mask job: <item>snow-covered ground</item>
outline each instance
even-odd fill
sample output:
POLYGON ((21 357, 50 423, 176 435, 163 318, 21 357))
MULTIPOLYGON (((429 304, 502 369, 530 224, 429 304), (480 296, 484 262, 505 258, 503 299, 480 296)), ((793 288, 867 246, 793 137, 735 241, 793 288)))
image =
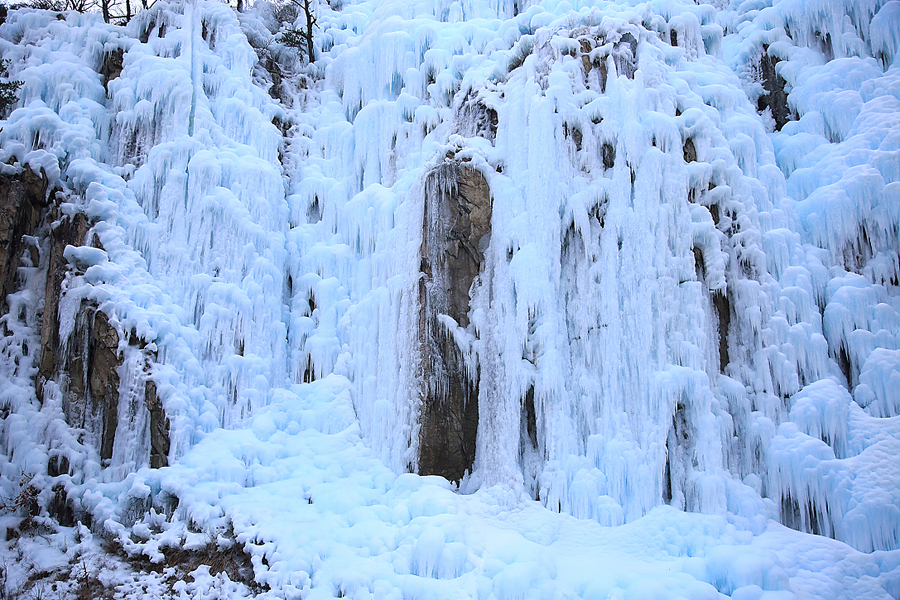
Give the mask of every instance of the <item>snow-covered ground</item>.
POLYGON ((0 345, 0 479, 6 501, 5 590, 44 597, 74 595, 95 579, 118 597, 429 598, 899 598, 900 590, 900 101, 900 2, 883 0, 586 2, 469 0, 320 2, 312 65, 279 40, 281 10, 261 2, 241 15, 223 3, 158 3, 123 27, 104 24, 97 16, 18 9, 0 27, 0 53, 22 85, 17 106, 0 125, 0 162, 5 175, 40 169, 58 192, 59 216, 84 213, 93 225, 82 245, 69 247, 59 304, 59 339, 70 339, 84 301, 106 313, 120 340, 118 427, 109 459, 99 457, 100 421, 69 428, 64 379, 36 391, 50 224, 34 235, 35 253, 23 263, 0 345), (482 273, 472 286, 468 325, 442 321, 481 384, 474 470, 456 484, 416 472, 420 415, 419 273, 428 175, 447 162, 472 165, 485 178, 494 202, 482 273), (195 565, 165 566, 175 551, 244 550, 253 568, 253 585, 195 565), (169 467, 151 470, 147 381, 154 384, 170 424, 169 467), (63 489, 82 525, 59 527, 46 510, 63 489), (33 489, 41 513, 23 525, 23 506, 33 489), (123 70, 113 78, 105 67, 120 50, 123 70))

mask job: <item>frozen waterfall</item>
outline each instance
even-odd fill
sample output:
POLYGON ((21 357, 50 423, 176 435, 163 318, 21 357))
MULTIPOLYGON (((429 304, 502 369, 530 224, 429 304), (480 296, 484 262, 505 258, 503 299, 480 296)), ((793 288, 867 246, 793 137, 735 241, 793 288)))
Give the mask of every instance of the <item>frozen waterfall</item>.
MULTIPOLYGON (((896 0, 542 0, 334 0, 316 4, 315 62, 282 43, 292 12, 261 0, 242 13, 213 0, 159 1, 120 27, 94 15, 19 8, 0 25, 0 52, 23 87, 0 127, 0 259, 3 315, 0 354, 0 488, 8 499, 33 486, 37 515, 57 527, 48 547, 71 562, 76 552, 100 552, 94 538, 114 539, 125 556, 160 564, 177 548, 232 547, 249 556, 255 593, 282 598, 679 598, 897 597, 900 592, 900 181, 900 12, 896 0)), ((207 569, 178 593, 246 596, 250 589, 207 569)), ((1 552, 32 556, 13 538, 1 552)), ((8 528, 26 517, 9 510, 8 528)))

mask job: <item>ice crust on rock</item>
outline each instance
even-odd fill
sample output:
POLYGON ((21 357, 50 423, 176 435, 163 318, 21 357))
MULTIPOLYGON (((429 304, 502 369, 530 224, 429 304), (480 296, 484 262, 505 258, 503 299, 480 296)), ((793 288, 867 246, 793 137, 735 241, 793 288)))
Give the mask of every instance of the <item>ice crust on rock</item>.
MULTIPOLYGON (((119 339, 118 428, 109 458, 92 438, 66 424, 66 380, 50 380, 35 394, 53 222, 34 232, 37 262, 23 257, 0 345, 0 474, 8 497, 26 474, 46 495, 61 484, 77 516, 133 554, 159 563, 167 548, 239 543, 267 597, 444 597, 889 598, 900 593, 900 150, 900 13, 894 0, 763 0, 732 3, 475 0, 400 2, 365 0, 317 5, 316 62, 305 64, 280 43, 272 6, 261 2, 244 14, 216 1, 158 2, 123 27, 104 24, 96 15, 18 9, 0 27, 0 52, 23 87, 0 132, 3 175, 30 169, 48 179, 57 218, 84 215, 88 237, 65 249, 56 331, 66 350, 85 302, 102 312, 119 339), (439 279, 427 296, 467 378, 477 379, 478 420, 473 468, 456 483, 418 473, 424 373, 430 359, 422 344, 423 235, 448 235, 447 223, 433 221, 433 176, 450 163, 480 174, 490 191, 490 230, 478 247, 481 271, 468 289, 447 292, 470 297, 465 320, 444 314, 439 279), (149 429, 164 414, 168 424, 168 467, 151 470, 149 429), (122 70, 115 77, 106 64, 119 56, 122 70)), ((26 547, 33 564, 75 556, 76 541, 62 528, 53 539, 26 547)), ((248 590, 204 571, 181 593, 240 595, 248 590)), ((80 533, 80 552, 97 547, 80 533)))

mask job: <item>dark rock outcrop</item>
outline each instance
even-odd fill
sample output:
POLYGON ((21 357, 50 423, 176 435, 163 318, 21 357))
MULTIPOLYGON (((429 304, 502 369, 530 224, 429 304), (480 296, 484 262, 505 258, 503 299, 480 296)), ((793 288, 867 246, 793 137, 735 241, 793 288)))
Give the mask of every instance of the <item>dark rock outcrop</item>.
POLYGON ((630 33, 626 32, 621 37, 619 41, 614 47, 612 54, 615 62, 618 75, 624 75, 629 79, 633 79, 637 69, 638 59, 637 55, 638 43, 637 39, 630 33))
POLYGON ((580 39, 579 40, 579 47, 584 77, 587 78, 592 70, 592 63, 589 55, 592 49, 591 41, 590 38, 585 37, 580 39))
POLYGON ((462 101, 457 112, 457 127, 460 134, 467 137, 481 137, 492 142, 496 137, 498 122, 497 111, 484 104, 476 92, 470 91, 462 101))
POLYGON ((49 220, 54 220, 56 224, 50 233, 49 255, 46 268, 45 301, 41 329, 41 353, 36 388, 38 398, 42 400, 44 383, 56 377, 61 363, 59 332, 59 302, 62 285, 69 268, 64 252, 67 245, 77 246, 83 243, 87 235, 89 224, 85 216, 81 213, 55 220, 52 212, 49 220))
MULTIPOLYGON (((21 284, 17 276, 23 257, 30 258, 31 266, 43 269, 45 276, 44 303, 40 325, 40 357, 35 384, 37 398, 43 401, 47 381, 57 382, 62 393, 63 407, 69 426, 87 431, 102 460, 111 460, 118 419, 119 389, 119 370, 124 360, 119 350, 119 335, 107 315, 92 302, 82 301, 68 339, 60 339, 60 301, 64 283, 72 268, 64 255, 67 246, 80 246, 87 242, 90 223, 83 214, 61 215, 57 207, 49 202, 50 192, 47 178, 28 169, 14 175, 0 175, 0 315, 9 312, 7 296, 17 290, 21 284)), ((155 467, 166 466, 169 449, 169 424, 152 380, 144 373, 144 398, 150 417, 150 464, 155 467)), ((154 357, 144 349, 145 343, 138 341, 148 365, 154 357)), ((48 473, 59 470, 59 465, 48 465, 48 473)))
POLYGON ((687 497, 691 494, 690 483, 690 473, 694 470, 695 458, 695 440, 696 435, 688 413, 688 406, 684 403, 680 402, 676 404, 671 425, 666 439, 666 456, 665 471, 662 483, 663 501, 681 510, 685 510, 690 504, 687 497))
POLYGON ((0 315, 8 312, 7 296, 15 291, 17 284, 17 274, 21 257, 29 246, 24 236, 33 236, 41 221, 42 214, 47 205, 48 189, 48 180, 42 175, 38 175, 26 167, 22 172, 16 175, 0 175, 0 315))
POLYGON ((684 143, 683 148, 683 158, 686 163, 695 162, 697 161, 697 155, 696 148, 691 138, 687 138, 684 143))
POLYGON ((602 158, 603 165, 605 170, 612 169, 615 164, 616 152, 615 148, 612 144, 608 143, 604 143, 601 150, 602 158))
POLYGON ((721 373, 725 373, 727 367, 730 362, 729 341, 729 334, 731 319, 731 302, 727 291, 714 291, 711 295, 712 303, 716 314, 718 331, 719 369, 721 373))
POLYGON ((118 350, 119 337, 115 329, 110 323, 107 315, 88 302, 82 302, 71 337, 64 346, 65 353, 63 366, 65 383, 63 394, 63 408, 68 424, 73 427, 86 430, 93 440, 102 460, 107 461, 111 459, 118 420, 119 380, 118 368, 122 365, 118 350))
POLYGON ((759 68, 759 74, 762 86, 766 93, 760 96, 757 101, 758 112, 763 113, 768 107, 775 122, 776 131, 780 131, 786 123, 793 118, 787 100, 788 95, 785 89, 786 81, 776 72, 776 65, 780 61, 764 51, 760 59, 759 68))
MULTIPOLYGON (((709 296, 710 304, 715 314, 715 322, 717 329, 717 341, 719 364, 719 371, 724 374, 730 361, 729 338, 732 316, 731 300, 727 289, 725 290, 709 290, 709 296)), ((701 248, 694 246, 693 251, 695 263, 695 270, 698 281, 703 282, 706 288, 706 263, 701 248)))
POLYGON ((152 380, 148 379, 145 383, 145 400, 150 416, 150 468, 159 468, 168 466, 168 456, 170 448, 170 442, 169 435, 170 423, 165 414, 161 401, 158 396, 156 385, 152 380))
POLYGON ((124 49, 118 48, 105 54, 103 63, 101 66, 100 73, 105 90, 109 82, 119 77, 124 67, 124 49))
POLYGON ((431 172, 426 182, 426 208, 424 217, 420 287, 419 342, 422 356, 421 371, 423 384, 418 457, 419 473, 440 475, 454 481, 460 480, 473 465, 478 417, 478 373, 467 368, 464 351, 459 348, 443 316, 451 318, 461 329, 469 325, 470 290, 484 263, 484 248, 489 238, 492 206, 489 188, 483 175, 471 166, 450 159, 431 172))
MULTIPOLYGON (((608 72, 607 59, 609 55, 608 53, 597 56, 591 57, 594 48, 605 45, 606 41, 603 37, 595 34, 594 37, 586 36, 579 38, 579 49, 584 77, 585 84, 590 87, 590 74, 594 68, 598 68, 597 80, 599 83, 601 92, 605 93, 607 84, 608 72)), ((617 48, 617 60, 627 60, 627 58, 620 55, 629 51, 631 47, 628 41, 628 51, 625 47, 617 48)))
MULTIPOLYGON (((54 360, 58 360, 56 379, 60 382, 63 396, 63 408, 68 425, 85 431, 104 462, 113 458, 113 449, 119 424, 120 394, 124 388, 120 385, 120 372, 125 358, 120 349, 120 336, 107 315, 91 302, 82 300, 72 333, 64 344, 55 347, 54 360)), ((132 352, 137 351, 141 353, 139 382, 143 385, 143 400, 149 415, 149 462, 152 469, 168 466, 169 440, 169 424, 155 384, 147 372, 156 355, 146 349, 146 345, 142 340, 128 339, 132 352)))

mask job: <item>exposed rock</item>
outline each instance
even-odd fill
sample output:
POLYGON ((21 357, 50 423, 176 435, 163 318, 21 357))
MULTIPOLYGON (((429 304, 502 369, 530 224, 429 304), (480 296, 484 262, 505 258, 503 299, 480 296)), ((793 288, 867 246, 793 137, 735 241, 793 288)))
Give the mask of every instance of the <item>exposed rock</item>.
POLYGON ((841 253, 843 261, 843 267, 847 270, 861 275, 867 263, 874 257, 878 250, 875 248, 867 228, 864 223, 859 225, 857 235, 846 242, 843 247, 841 253))
POLYGON ((848 390, 852 391, 855 386, 854 375, 855 370, 854 365, 848 352, 846 345, 842 344, 835 350, 833 346, 829 344, 829 352, 836 361, 846 381, 848 390))
MULTIPOLYGON (((731 301, 726 290, 711 290, 710 295, 710 301, 715 315, 718 339, 719 371, 723 374, 730 362, 729 341, 729 333, 731 321, 731 301)), ((693 250, 697 280, 706 282, 706 268, 702 250, 695 246, 693 250)))
MULTIPOLYGON (((138 38, 140 42, 146 44, 149 40, 151 35, 157 27, 157 23, 155 18, 151 18, 146 27, 140 31, 138 38)), ((166 25, 163 22, 159 27, 158 31, 155 32, 159 38, 164 37, 166 25)), ((166 13, 157 12, 155 16, 161 16, 166 13)))
POLYGON ((470 91, 463 100, 457 112, 457 127, 459 134, 468 137, 481 137, 490 141, 495 140, 498 123, 498 116, 496 110, 485 105, 478 97, 478 93, 470 91))
POLYGON ((145 400, 150 416, 150 468, 159 468, 168 466, 168 456, 170 448, 169 430, 170 426, 169 420, 166 416, 161 402, 158 396, 156 385, 152 380, 148 379, 145 383, 145 400))
POLYGON ((33 236, 40 222, 43 210, 47 206, 48 184, 45 176, 35 174, 30 168, 26 168, 18 175, 0 175, 0 314, 8 313, 7 295, 15 291, 17 274, 20 260, 27 247, 27 243, 23 236, 33 236))
POLYGON ((702 251, 699 247, 695 246, 692 249, 695 261, 695 271, 698 281, 705 281, 706 277, 706 273, 705 262, 702 251))
POLYGON ((601 92, 605 93, 607 83, 608 71, 608 67, 605 58, 599 61, 600 76, 601 86, 601 92))
POLYGON ((592 69, 592 64, 589 55, 592 49, 590 39, 586 38, 581 38, 579 42, 581 54, 581 60, 585 78, 587 77, 592 69))
POLYGON ((534 450, 538 449, 536 414, 534 403, 534 387, 532 384, 528 389, 522 401, 522 410, 520 438, 520 445, 529 447, 534 450))
POLYGON ((70 527, 74 526, 76 522, 75 513, 72 500, 69 497, 63 484, 58 484, 53 487, 53 496, 47 508, 49 513, 58 523, 64 527, 70 527))
POLYGON ((88 302, 82 302, 71 337, 64 346, 68 351, 62 366, 67 384, 63 393, 63 408, 67 423, 73 427, 87 430, 103 461, 111 459, 118 418, 119 382, 118 367, 122 365, 118 353, 118 334, 106 315, 88 302))
POLYGON ((696 162, 697 160, 697 154, 695 146, 692 139, 688 138, 684 143, 683 148, 683 155, 685 163, 696 162))
POLYGON ((633 79, 637 68, 637 51, 638 43, 635 37, 631 34, 626 32, 616 44, 612 53, 616 67, 618 75, 624 75, 629 79, 633 79))
POLYGON ((780 61, 764 51, 760 59, 759 70, 762 86, 766 92, 758 98, 757 103, 758 112, 762 113, 768 107, 775 122, 775 129, 780 131, 785 124, 793 118, 787 102, 787 93, 785 89, 786 81, 776 72, 776 65, 780 61))
POLYGON ((583 71, 586 84, 589 75, 594 68, 599 68, 599 80, 601 92, 605 94, 608 77, 608 67, 607 60, 611 55, 618 75, 623 75, 632 80, 637 67, 637 51, 638 43, 632 34, 625 32, 613 46, 611 52, 593 56, 593 61, 590 55, 594 47, 599 47, 607 44, 604 36, 595 34, 593 38, 585 36, 578 39, 583 71))
MULTIPOLYGON (((99 453, 101 460, 108 461, 113 457, 113 448, 120 420, 119 409, 121 388, 119 372, 123 365, 123 355, 119 350, 119 335, 106 314, 91 303, 83 301, 72 334, 65 347, 66 353, 61 364, 61 379, 67 383, 63 390, 63 407, 69 426, 86 430, 99 453)), ((160 468, 168 465, 170 423, 166 415, 155 384, 146 372, 156 356, 144 348, 145 344, 139 340, 130 340, 130 346, 138 348, 143 355, 141 381, 143 385, 143 399, 149 415, 149 461, 151 468, 160 468)))
POLYGON ((613 168, 615 163, 616 153, 615 146, 609 143, 603 143, 601 151, 603 164, 605 169, 609 169, 613 168))
MULTIPOLYGON (((50 230, 49 255, 46 260, 46 276, 45 299, 41 330, 41 356, 35 384, 38 398, 42 400, 46 381, 55 381, 60 384, 64 411, 68 425, 87 431, 89 442, 95 446, 102 460, 107 461, 112 458, 114 441, 119 421, 120 370, 124 359, 119 350, 119 335, 106 314, 92 302, 82 301, 70 336, 61 340, 59 308, 63 284, 71 266, 64 255, 65 247, 84 245, 91 225, 82 213, 57 218, 55 209, 48 213, 47 220, 55 220, 55 226, 50 230)), ((153 468, 166 466, 169 449, 169 424, 153 381, 145 373, 142 377, 144 400, 149 414, 150 464, 153 468)), ((129 344, 141 349, 148 364, 153 362, 154 355, 145 349, 146 342, 130 338, 129 344)), ((62 473, 69 465, 50 464, 47 471, 62 473)))
MULTIPOLYGON (((82 213, 77 213, 71 217, 64 217, 58 221, 52 230, 47 263, 44 310, 42 315, 41 338, 41 353, 36 388, 38 400, 43 398, 43 385, 47 381, 55 378, 60 367, 60 350, 58 309, 62 284, 68 271, 68 263, 63 254, 67 245, 80 246, 85 240, 89 226, 87 219, 82 213)), ((49 221, 56 215, 51 214, 49 221)))
POLYGON ((519 452, 522 472, 525 480, 526 488, 531 491, 532 497, 536 500, 540 499, 539 479, 543 462, 538 439, 537 419, 534 398, 534 386, 530 385, 521 401, 519 452))
POLYGON ((271 85, 268 89, 269 95, 274 99, 287 104, 287 99, 281 87, 284 76, 280 64, 269 55, 265 60, 261 60, 259 64, 268 74, 271 81, 271 85))
POLYGON ((569 125, 568 123, 564 123, 564 135, 567 139, 571 138, 574 143, 576 152, 582 151, 583 135, 580 129, 575 125, 569 125))
POLYGON ((815 34, 816 45, 818 46, 819 50, 828 62, 834 60, 834 46, 832 41, 832 37, 830 32, 823 33, 817 30, 815 34))
POLYGON ((687 406, 680 401, 675 407, 671 426, 666 440, 666 456, 665 473, 662 483, 664 501, 683 511, 688 504, 688 497, 691 493, 690 484, 690 475, 694 468, 695 441, 696 433, 687 412, 687 406))
POLYGON ((730 361, 729 346, 728 342, 731 319, 731 303, 727 293, 728 292, 716 291, 712 293, 712 303, 717 315, 719 358, 720 363, 719 368, 720 372, 724 373, 726 368, 730 361))
POLYGON ((492 206, 489 188, 482 174, 470 166, 449 160, 432 171, 426 182, 426 208, 424 217, 420 289, 419 341, 422 355, 423 402, 420 417, 419 474, 436 474, 457 482, 471 468, 474 460, 478 413, 478 372, 472 373, 466 368, 464 355, 440 317, 451 317, 462 329, 469 325, 470 290, 482 267, 484 247, 489 239, 492 206))
POLYGON ((716 227, 718 228, 720 221, 720 210, 719 205, 715 203, 708 206, 711 216, 716 227))
POLYGON ((124 49, 118 48, 105 54, 103 63, 101 66, 100 74, 103 79, 103 83, 105 90, 109 82, 119 77, 123 69, 124 63, 124 49))

